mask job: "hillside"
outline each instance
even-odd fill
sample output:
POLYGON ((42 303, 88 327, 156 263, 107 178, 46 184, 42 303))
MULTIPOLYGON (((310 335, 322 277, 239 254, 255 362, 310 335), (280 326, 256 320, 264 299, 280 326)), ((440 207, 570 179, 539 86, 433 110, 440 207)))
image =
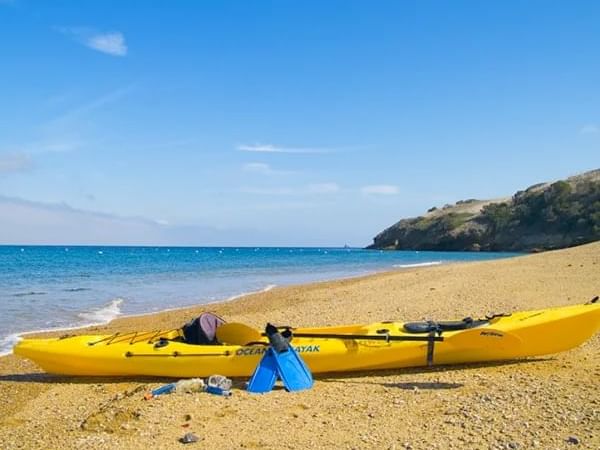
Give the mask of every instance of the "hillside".
POLYGON ((549 183, 536 184, 507 198, 488 200, 469 199, 439 208, 435 207, 422 216, 401 220, 375 236, 373 244, 367 247, 373 249, 483 251, 538 251, 568 247, 600 240, 600 168, 567 179, 549 183))

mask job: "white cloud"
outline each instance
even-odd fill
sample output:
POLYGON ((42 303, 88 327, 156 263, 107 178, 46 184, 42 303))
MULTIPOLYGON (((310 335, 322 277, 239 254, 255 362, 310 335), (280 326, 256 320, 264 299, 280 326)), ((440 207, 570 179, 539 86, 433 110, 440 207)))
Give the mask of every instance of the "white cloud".
POLYGON ((362 194, 367 195, 395 195, 399 193, 398 187, 394 185, 369 185, 367 186, 363 186, 360 190, 362 194))
POLYGON ((265 188, 247 187, 241 188, 241 192, 250 194, 280 196, 287 195, 292 195, 299 196, 297 195, 316 194, 329 194, 338 192, 342 189, 335 183, 331 182, 329 183, 323 183, 311 184, 304 186, 294 188, 286 187, 277 187, 265 188))
POLYGON ((322 148, 297 148, 276 146, 269 144, 242 144, 237 146, 237 150, 247 152, 270 153, 304 154, 331 153, 335 151, 334 149, 322 148))
POLYGON ((13 153, 0 154, 0 174, 5 173, 16 172, 25 170, 30 168, 32 163, 30 156, 28 154, 21 152, 15 152, 13 153))
POLYGON ((254 172, 264 174, 268 174, 272 173, 272 169, 271 169, 270 165, 269 165, 265 163, 255 162, 250 162, 252 163, 247 163, 243 165, 243 170, 249 172, 254 172))
POLYGON ((93 36, 86 41, 86 45, 91 48, 110 55, 117 56, 125 56, 127 53, 127 46, 123 34, 119 32, 109 32, 111 33, 99 34, 93 36))
POLYGON ((580 129, 580 134, 595 134, 600 132, 600 128, 598 125, 594 124, 587 124, 580 129))
POLYGON ((37 145, 34 152, 47 153, 63 153, 70 152, 77 149, 82 147, 85 143, 81 140, 71 139, 66 138, 61 141, 56 141, 40 142, 38 146, 37 145))
POLYGON ((128 49, 126 44, 124 35, 120 32, 116 31, 104 32, 99 32, 90 28, 80 27, 56 27, 56 30, 64 34, 72 36, 75 40, 92 49, 100 52, 114 56, 126 56, 128 49))
POLYGON ((308 187, 308 191, 311 193, 320 193, 324 194, 331 193, 335 193, 340 191, 340 186, 336 183, 330 182, 328 183, 324 183, 310 184, 308 187))
POLYGON ((239 190, 243 193, 261 195, 293 195, 298 193, 298 191, 291 188, 281 187, 277 188, 266 188, 248 187, 244 187, 239 190))
POLYGON ((263 175, 288 175, 294 173, 293 171, 279 170, 273 169, 269 164, 260 162, 252 162, 243 164, 242 169, 246 172, 258 174, 263 175))

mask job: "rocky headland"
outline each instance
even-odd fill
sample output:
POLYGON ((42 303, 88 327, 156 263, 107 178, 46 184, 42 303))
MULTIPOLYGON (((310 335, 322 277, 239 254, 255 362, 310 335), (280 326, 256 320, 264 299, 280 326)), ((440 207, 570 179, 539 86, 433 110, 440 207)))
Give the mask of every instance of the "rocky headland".
POLYGON ((491 200, 470 199, 429 209, 426 214, 415 218, 403 219, 379 233, 368 248, 401 250, 472 251, 521 251, 532 252, 564 248, 600 240, 600 168, 564 180, 537 184, 516 193, 511 197, 491 200))

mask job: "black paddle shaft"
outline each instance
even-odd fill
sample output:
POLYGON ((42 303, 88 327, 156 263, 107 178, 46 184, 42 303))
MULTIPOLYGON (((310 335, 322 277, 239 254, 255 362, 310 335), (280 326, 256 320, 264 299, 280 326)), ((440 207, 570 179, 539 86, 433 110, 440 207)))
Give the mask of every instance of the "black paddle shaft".
POLYGON ((324 338, 352 340, 374 340, 390 342, 391 341, 422 341, 429 342, 433 341, 440 342, 444 341, 444 337, 440 336, 392 336, 383 334, 381 335, 371 335, 349 334, 339 334, 317 333, 292 333, 292 337, 317 338, 324 338))

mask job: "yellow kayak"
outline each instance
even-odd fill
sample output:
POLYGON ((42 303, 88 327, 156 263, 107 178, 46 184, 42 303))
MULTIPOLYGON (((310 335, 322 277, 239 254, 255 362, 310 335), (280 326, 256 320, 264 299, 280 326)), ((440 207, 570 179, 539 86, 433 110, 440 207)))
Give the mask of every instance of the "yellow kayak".
MULTIPOLYGON (((600 330, 600 302, 596 300, 589 303, 541 310, 519 312, 476 320, 468 319, 452 322, 430 322, 408 323, 391 321, 362 325, 292 329, 292 344, 305 361, 313 373, 340 372, 411 367, 419 366, 505 360, 556 353, 577 347, 600 330)), ((214 345, 191 345, 183 341, 181 330, 120 333, 109 335, 87 335, 45 339, 23 339, 14 348, 14 353, 32 360, 49 373, 94 376, 127 376, 202 377, 217 374, 233 377, 247 377, 251 375, 267 348, 267 339, 258 331, 241 324, 223 324, 216 331, 221 343, 214 345)))

